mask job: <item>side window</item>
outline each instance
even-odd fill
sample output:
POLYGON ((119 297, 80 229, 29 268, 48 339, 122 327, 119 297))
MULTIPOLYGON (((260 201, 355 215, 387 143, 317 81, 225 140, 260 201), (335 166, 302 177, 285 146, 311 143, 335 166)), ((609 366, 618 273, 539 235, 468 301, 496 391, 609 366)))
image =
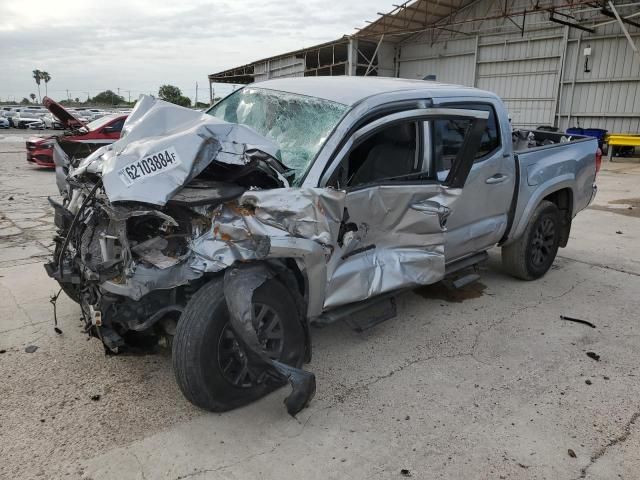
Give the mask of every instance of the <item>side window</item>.
POLYGON ((116 121, 115 121, 109 125, 109 129, 110 128, 112 132, 121 132, 125 120, 126 119, 122 118, 116 121))
POLYGON ((342 188, 374 183, 388 179, 395 179, 422 171, 421 150, 419 146, 420 136, 418 129, 418 122, 408 121, 386 127, 371 136, 355 147, 341 163, 336 170, 328 184, 342 188))
POLYGON ((433 131, 433 154, 436 172, 438 172, 440 180, 444 180, 440 176, 444 172, 449 171, 463 144, 472 123, 470 119, 438 119, 431 122, 433 131))
MULTIPOLYGON (((433 154, 436 170, 440 180, 451 167, 451 163, 456 156, 471 125, 471 121, 464 119, 443 119, 432 121, 433 154)), ((500 146, 500 137, 495 112, 492 106, 485 104, 466 104, 460 105, 446 105, 447 108, 463 108, 490 112, 486 127, 481 140, 480 146, 475 156, 477 162, 483 161, 486 157, 500 146)))

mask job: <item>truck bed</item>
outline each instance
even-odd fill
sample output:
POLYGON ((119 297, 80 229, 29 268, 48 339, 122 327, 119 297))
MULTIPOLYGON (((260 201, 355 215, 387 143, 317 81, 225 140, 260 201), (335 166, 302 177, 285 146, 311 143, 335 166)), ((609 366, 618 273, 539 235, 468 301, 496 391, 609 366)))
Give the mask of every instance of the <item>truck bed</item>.
POLYGON ((595 156, 598 146, 597 138, 546 131, 521 131, 514 131, 514 154, 518 175, 516 190, 517 194, 514 198, 511 215, 512 224, 508 239, 503 243, 508 243, 521 235, 536 206, 547 196, 557 191, 567 189, 570 195, 571 218, 588 206, 595 194, 595 156))

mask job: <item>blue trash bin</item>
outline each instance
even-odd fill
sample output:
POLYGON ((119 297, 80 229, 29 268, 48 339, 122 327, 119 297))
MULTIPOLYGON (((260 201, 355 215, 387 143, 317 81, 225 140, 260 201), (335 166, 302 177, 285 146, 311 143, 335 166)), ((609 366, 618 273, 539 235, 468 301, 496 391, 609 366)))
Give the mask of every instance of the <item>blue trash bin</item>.
POLYGON ((584 129, 584 135, 585 135, 597 138, 598 140, 599 147, 602 148, 608 130, 592 128, 590 129, 584 129))

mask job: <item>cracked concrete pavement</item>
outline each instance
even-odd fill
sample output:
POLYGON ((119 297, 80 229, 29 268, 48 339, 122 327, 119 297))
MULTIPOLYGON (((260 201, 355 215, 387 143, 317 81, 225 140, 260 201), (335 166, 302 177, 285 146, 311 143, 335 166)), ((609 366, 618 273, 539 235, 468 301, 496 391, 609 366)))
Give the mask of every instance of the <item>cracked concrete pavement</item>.
POLYGON ((293 420, 281 404, 288 391, 280 390, 252 405, 226 414, 208 414, 188 404, 175 385, 169 355, 105 357, 101 345, 81 334, 78 307, 62 295, 57 309, 62 335, 54 333, 49 296, 58 290, 46 276, 41 264, 50 251, 52 223, 46 196, 55 194, 54 174, 25 164, 22 139, 0 138, 0 379, 0 478, 167 479, 243 478, 401 478, 404 468, 415 478, 534 479, 630 479, 640 477, 640 386, 637 369, 640 352, 640 327, 638 323, 640 275, 640 205, 640 164, 605 164, 596 204, 576 218, 570 241, 547 276, 533 283, 517 281, 501 272, 498 250, 492 251, 479 283, 453 293, 437 285, 399 295, 399 316, 359 335, 340 323, 314 331, 314 357, 309 369, 317 374, 318 392, 310 407, 293 420), (561 320, 560 314, 592 321, 597 328, 561 320), (585 354, 591 350, 601 356, 597 362, 585 354), (33 354, 24 352, 30 344, 39 347, 33 354))

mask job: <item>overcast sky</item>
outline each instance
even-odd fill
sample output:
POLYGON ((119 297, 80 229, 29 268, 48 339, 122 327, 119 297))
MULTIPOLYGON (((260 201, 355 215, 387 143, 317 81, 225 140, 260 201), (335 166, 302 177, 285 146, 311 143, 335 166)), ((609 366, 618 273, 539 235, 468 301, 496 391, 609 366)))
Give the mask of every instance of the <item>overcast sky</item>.
MULTIPOLYGON (((106 89, 120 90, 121 96, 135 98, 141 93, 157 93, 159 85, 167 83, 177 85, 193 100, 196 80, 199 85, 199 99, 208 99, 208 74, 273 55, 335 39, 365 25, 365 20, 375 20, 377 11, 390 11, 395 0, 253 0, 181 0, 170 2, 159 0, 111 0, 104 2, 89 0, 0 0, 0 100, 16 97, 17 101, 38 91, 30 72, 34 69, 46 70, 53 77, 48 86, 50 96, 56 99, 66 98, 68 89, 70 98, 86 98, 106 89)), ((228 87, 221 87, 219 93, 225 93, 228 87)))

